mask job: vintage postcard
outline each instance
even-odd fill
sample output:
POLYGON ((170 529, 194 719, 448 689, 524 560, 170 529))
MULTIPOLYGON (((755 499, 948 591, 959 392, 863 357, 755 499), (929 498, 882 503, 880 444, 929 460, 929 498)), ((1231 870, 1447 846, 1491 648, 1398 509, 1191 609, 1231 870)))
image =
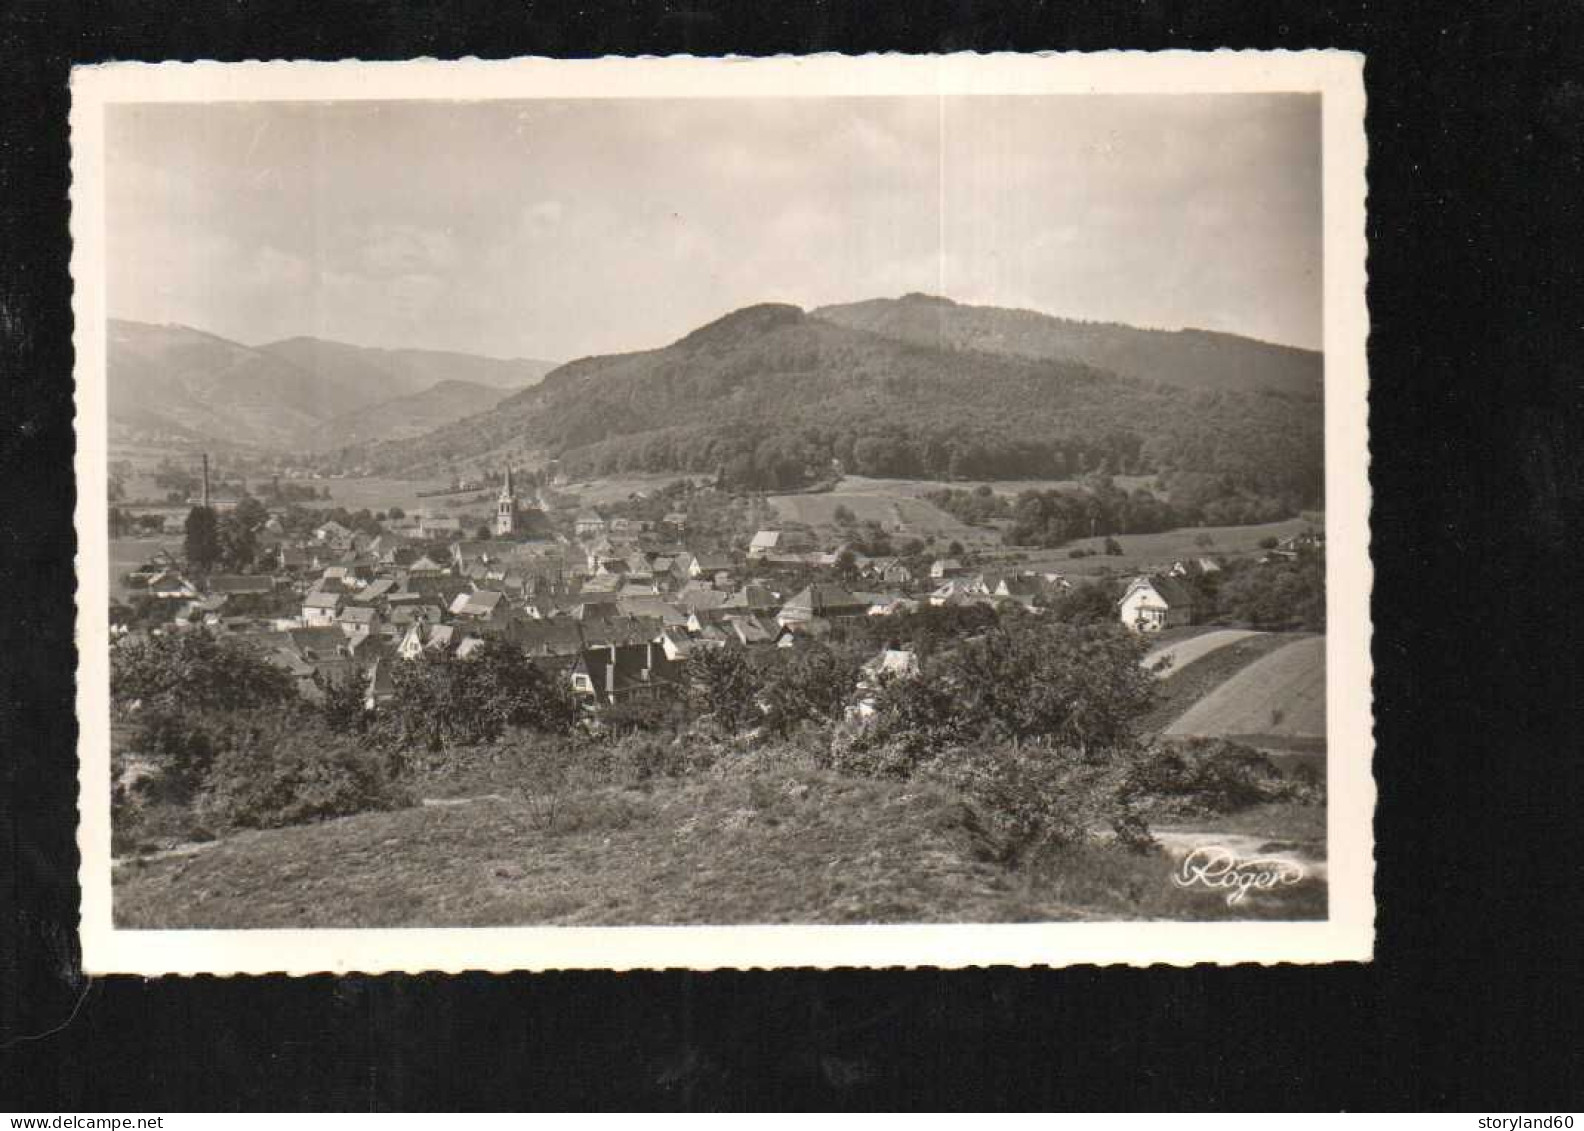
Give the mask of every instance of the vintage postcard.
POLYGON ((89 972, 191 973, 1368 961, 1374 941, 1363 59, 1338 52, 1018 56, 108 65, 74 73, 71 146, 77 370, 82 940, 89 972))

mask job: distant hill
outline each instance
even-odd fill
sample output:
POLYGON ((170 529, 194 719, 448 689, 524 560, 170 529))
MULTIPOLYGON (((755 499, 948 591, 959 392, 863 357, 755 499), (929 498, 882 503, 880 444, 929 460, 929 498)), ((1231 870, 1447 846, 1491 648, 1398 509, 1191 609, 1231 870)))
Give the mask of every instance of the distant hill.
POLYGON ((421 391, 348 412, 327 422, 311 435, 306 446, 314 450, 326 450, 374 441, 403 439, 421 435, 450 422, 488 410, 510 394, 505 390, 467 381, 452 380, 441 382, 421 391))
POLYGON ((967 349, 1021 358, 1072 361, 1120 374, 1197 390, 1270 391, 1319 400, 1323 390, 1323 354, 1227 334, 1191 329, 1176 331, 1147 330, 1114 323, 1073 321, 1028 310, 966 305, 935 296, 912 294, 896 299, 881 299, 817 308, 813 317, 899 340, 946 349, 967 349))
POLYGON ((508 389, 521 389, 539 380, 551 363, 525 359, 504 360, 438 351, 373 349, 301 337, 254 348, 194 328, 111 319, 107 329, 107 380, 111 434, 116 437, 233 444, 296 451, 349 440, 331 427, 332 421, 355 427, 357 441, 407 436, 486 408, 508 389), (437 386, 454 382, 457 387, 425 399, 423 395, 437 386), (375 411, 390 402, 407 400, 387 411, 375 411))
POLYGON ((238 444, 291 446, 329 417, 354 407, 358 400, 323 384, 312 375, 283 360, 211 334, 181 326, 163 326, 112 320, 108 326, 107 392, 111 427, 154 437, 189 438, 214 437, 238 444))
POLYGON ((387 396, 419 392, 443 381, 453 380, 517 391, 535 384, 557 366, 555 362, 523 358, 504 359, 450 351, 372 348, 308 337, 298 337, 261 345, 258 350, 290 361, 296 366, 343 386, 378 387, 387 396))
POLYGON ((798 487, 842 469, 864 475, 947 478, 1067 477, 1100 470, 1115 473, 1194 471, 1214 476, 1213 492, 1246 491, 1296 504, 1313 502, 1320 490, 1321 422, 1313 405, 1290 396, 1223 391, 1209 398, 1168 384, 1121 376, 1075 361, 1032 358, 913 342, 809 315, 793 305, 767 304, 735 311, 659 350, 581 359, 556 369, 536 387, 507 398, 488 412, 396 445, 374 445, 350 458, 372 471, 411 474, 457 471, 503 454, 537 451, 558 457, 573 475, 669 470, 724 474, 734 486, 771 490, 798 487))

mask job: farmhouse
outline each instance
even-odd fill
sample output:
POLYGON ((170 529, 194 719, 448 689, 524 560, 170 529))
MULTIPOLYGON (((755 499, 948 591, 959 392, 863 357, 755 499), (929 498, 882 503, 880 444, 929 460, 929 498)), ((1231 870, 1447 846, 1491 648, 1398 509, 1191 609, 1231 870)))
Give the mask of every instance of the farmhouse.
POLYGON ((1156 576, 1136 577, 1117 604, 1121 621, 1127 627, 1136 632, 1149 632, 1193 623, 1196 611, 1194 599, 1190 590, 1175 578, 1156 576))
POLYGON ((344 599, 341 593, 316 590, 305 595, 301 608, 303 624, 308 627, 329 627, 335 625, 338 614, 344 599))
POLYGON ((765 529, 755 533, 749 543, 748 556, 752 559, 757 560, 771 555, 792 553, 810 549, 810 540, 803 531, 765 529))
POLYGON ((574 532, 579 540, 597 538, 605 534, 607 530, 607 525, 604 519, 594 510, 589 509, 580 512, 574 519, 574 532))
POLYGON ((777 616, 781 624, 788 624, 823 619, 866 616, 870 606, 837 585, 820 583, 809 586, 788 600, 777 616))

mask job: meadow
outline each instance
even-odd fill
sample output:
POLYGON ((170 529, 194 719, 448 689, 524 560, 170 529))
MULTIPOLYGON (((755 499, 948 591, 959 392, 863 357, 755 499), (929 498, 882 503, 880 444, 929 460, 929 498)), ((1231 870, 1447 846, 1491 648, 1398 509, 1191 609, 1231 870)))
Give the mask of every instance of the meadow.
MULTIPOLYGON (((1166 850, 1137 854, 1095 844, 1063 849, 1012 870, 995 860, 972 810, 953 794, 927 785, 846 778, 807 768, 779 767, 749 774, 692 776, 642 785, 581 788, 556 798, 511 786, 469 798, 445 798, 394 812, 368 813, 292 828, 247 832, 179 853, 126 860, 115 868, 114 918, 121 927, 226 928, 674 924, 985 922, 1158 919, 1301 918, 1324 915, 1325 886, 1313 883, 1256 895, 1234 909, 1212 892, 1179 889, 1169 881, 1176 859, 1166 850)), ((1280 824, 1313 823, 1315 806, 1304 806, 1280 824)))

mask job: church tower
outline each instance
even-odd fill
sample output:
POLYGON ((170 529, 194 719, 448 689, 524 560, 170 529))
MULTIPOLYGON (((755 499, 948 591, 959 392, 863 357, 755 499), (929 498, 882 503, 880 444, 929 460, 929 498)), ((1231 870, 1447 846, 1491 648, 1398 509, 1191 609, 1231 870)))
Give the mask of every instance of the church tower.
POLYGON ((511 467, 507 464, 502 488, 498 498, 494 530, 496 537, 508 537, 516 533, 517 503, 513 483, 511 467))

